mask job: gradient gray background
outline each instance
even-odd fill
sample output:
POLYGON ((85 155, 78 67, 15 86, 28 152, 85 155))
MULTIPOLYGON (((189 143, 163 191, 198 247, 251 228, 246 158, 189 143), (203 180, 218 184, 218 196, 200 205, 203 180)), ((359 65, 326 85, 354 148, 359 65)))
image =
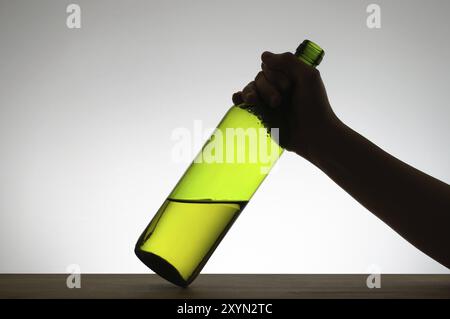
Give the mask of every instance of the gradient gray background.
MULTIPOLYGON (((79 263, 82 272, 148 272, 133 254, 135 241, 188 165, 171 161, 171 132, 178 127, 192 128, 194 120, 203 120, 205 127, 214 127, 231 104, 231 94, 252 79, 258 71, 262 50, 291 51, 306 37, 323 46, 327 53, 320 68, 333 107, 343 121, 395 156, 448 183, 450 179, 449 119, 450 43, 448 39, 450 1, 98 1, 73 1, 82 7, 82 29, 70 30, 65 25, 67 1, 12 1, 0 0, 0 272, 65 272, 68 264, 79 263), (372 2, 382 5, 382 28, 374 31, 366 27, 366 6, 372 2)), ((350 273, 366 271, 374 263, 384 272, 429 273, 450 273, 446 269, 417 250, 360 205, 307 161, 286 152, 274 172, 264 183, 205 268, 205 272, 350 273)))

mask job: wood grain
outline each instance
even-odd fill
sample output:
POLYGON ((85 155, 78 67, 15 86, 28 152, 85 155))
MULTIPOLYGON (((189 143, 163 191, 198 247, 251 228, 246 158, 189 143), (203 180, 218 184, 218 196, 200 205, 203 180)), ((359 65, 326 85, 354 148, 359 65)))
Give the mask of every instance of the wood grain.
POLYGON ((69 289, 66 285, 67 274, 1 274, 0 279, 0 298, 37 298, 41 299, 54 298, 126 298, 179 299, 216 298, 286 298, 290 299, 299 298, 450 298, 450 275, 381 275, 381 289, 369 289, 366 285, 367 275, 322 275, 286 274, 201 274, 189 288, 180 288, 169 283, 155 275, 137 274, 81 274, 81 289, 69 289))

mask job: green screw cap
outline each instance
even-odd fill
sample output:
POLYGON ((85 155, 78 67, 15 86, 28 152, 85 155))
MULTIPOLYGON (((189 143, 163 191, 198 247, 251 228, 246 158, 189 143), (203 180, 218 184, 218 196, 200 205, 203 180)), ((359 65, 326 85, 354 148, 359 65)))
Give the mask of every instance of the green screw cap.
POLYGON ((304 40, 298 47, 295 53, 296 56, 301 60, 307 64, 313 67, 315 67, 320 64, 323 58, 325 52, 322 48, 313 42, 308 40, 304 40))

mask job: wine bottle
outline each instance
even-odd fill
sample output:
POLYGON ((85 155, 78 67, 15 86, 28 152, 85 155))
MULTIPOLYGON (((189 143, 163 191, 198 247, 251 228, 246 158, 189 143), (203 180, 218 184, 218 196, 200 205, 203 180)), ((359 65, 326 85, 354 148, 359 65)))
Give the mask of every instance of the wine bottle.
MULTIPOLYGON (((265 178, 283 151, 278 142, 277 128, 270 127, 270 112, 262 107, 242 104, 230 108, 210 138, 205 144, 142 234, 135 247, 135 253, 141 261, 156 273, 174 284, 185 287, 189 285, 197 276, 215 249, 265 178)), ((319 64, 325 52, 319 46, 306 39, 297 49, 296 56, 303 62, 313 67, 319 64)))

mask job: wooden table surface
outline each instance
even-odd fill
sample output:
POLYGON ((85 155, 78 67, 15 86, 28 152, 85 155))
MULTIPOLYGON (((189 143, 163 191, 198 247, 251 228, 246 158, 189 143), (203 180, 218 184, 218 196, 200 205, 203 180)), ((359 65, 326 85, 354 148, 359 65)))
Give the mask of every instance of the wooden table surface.
POLYGON ((69 289, 66 285, 67 274, 1 274, 0 279, 0 298, 146 298, 167 299, 228 298, 238 299, 243 298, 357 298, 450 298, 450 275, 381 275, 381 289, 368 289, 366 283, 367 275, 343 275, 251 274, 201 274, 189 288, 180 288, 169 283, 155 275, 147 274, 81 274, 81 289, 69 289))

